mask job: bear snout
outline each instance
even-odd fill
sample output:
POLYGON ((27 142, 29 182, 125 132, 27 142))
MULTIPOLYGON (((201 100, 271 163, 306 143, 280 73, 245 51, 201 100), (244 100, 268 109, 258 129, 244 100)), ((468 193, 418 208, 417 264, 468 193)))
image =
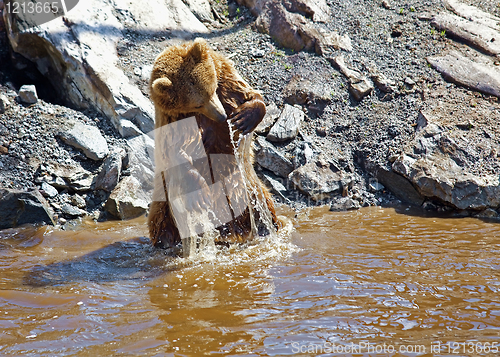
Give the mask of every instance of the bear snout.
POLYGON ((214 94, 210 99, 208 103, 203 107, 203 114, 209 118, 217 122, 224 122, 227 120, 227 116, 225 112, 224 108, 216 93, 214 93, 214 94))

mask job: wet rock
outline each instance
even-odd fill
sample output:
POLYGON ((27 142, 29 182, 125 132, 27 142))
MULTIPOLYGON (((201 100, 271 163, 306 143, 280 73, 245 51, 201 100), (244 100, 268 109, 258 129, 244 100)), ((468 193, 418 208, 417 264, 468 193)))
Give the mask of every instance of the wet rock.
POLYGON ((493 209, 489 208, 487 209, 476 213, 472 215, 477 218, 496 219, 500 218, 500 216, 498 212, 493 209))
POLYGON ((20 88, 19 93, 19 98, 22 103, 29 104, 33 104, 37 103, 38 99, 36 88, 34 85, 24 85, 20 88))
POLYGON ((61 98, 80 109, 84 109, 90 106, 98 110, 111 120, 115 127, 119 130, 121 118, 130 120, 144 132, 148 132, 154 129, 154 109, 151 103, 138 88, 130 84, 126 75, 117 67, 118 57, 116 46, 125 29, 138 32, 184 31, 192 33, 208 33, 207 28, 192 14, 184 3, 179 0, 167 3, 160 0, 152 0, 144 7, 144 3, 119 0, 109 3, 96 0, 82 2, 65 15, 34 28, 23 22, 21 17, 13 13, 6 14, 7 33, 13 50, 35 63, 42 74, 50 78, 61 98))
POLYGON ((277 175, 286 178, 292 172, 294 168, 292 162, 283 155, 269 142, 262 137, 257 137, 254 142, 255 150, 255 159, 258 164, 262 167, 267 169, 273 172, 277 175))
POLYGON ((355 100, 360 101, 366 96, 371 93, 374 88, 372 83, 367 77, 363 75, 359 72, 348 68, 345 63, 344 58, 341 54, 333 59, 334 63, 338 66, 341 72, 348 78, 350 86, 350 91, 355 100))
POLYGON ((500 206, 500 185, 498 175, 484 175, 480 177, 472 175, 459 166, 448 155, 436 154, 417 159, 412 158, 406 155, 402 155, 393 164, 393 170, 407 178, 417 189, 422 196, 432 198, 436 198, 447 204, 459 209, 483 210, 487 208, 496 208, 500 206))
POLYGON ((378 168, 374 173, 377 180, 396 196, 400 200, 420 207, 423 203, 425 198, 419 193, 408 179, 401 175, 391 170, 387 170, 383 168, 378 168))
POLYGON ((338 212, 343 211, 357 210, 361 207, 359 202, 349 197, 340 197, 332 203, 330 207, 330 211, 338 212))
POLYGON ((56 188, 55 188, 51 185, 45 182, 43 182, 41 186, 42 191, 46 194, 45 195, 52 198, 58 195, 58 192, 56 188))
POLYGON ((271 141, 281 142, 295 138, 297 136, 299 129, 304 117, 304 113, 299 109, 291 105, 285 104, 284 108, 281 114, 276 122, 271 129, 267 137, 268 140, 271 141))
POLYGON ((81 217, 86 215, 86 212, 70 204, 66 203, 61 206, 61 212, 65 215, 72 218, 81 217))
POLYGON ((47 202, 42 196, 38 190, 26 191, 22 191, 4 188, 0 188, 0 229, 11 228, 30 223, 33 224, 47 224, 54 225, 53 216, 47 202))
POLYGON ((286 188, 280 180, 276 179, 270 175, 264 174, 262 174, 264 178, 264 179, 270 186, 275 193, 279 195, 284 202, 290 202, 290 200, 284 195, 288 192, 286 188))
POLYGON ((445 55, 433 56, 428 57, 427 60, 433 68, 440 72, 445 78, 450 79, 456 83, 484 93, 500 97, 500 71, 495 67, 493 63, 488 64, 486 59, 483 63, 478 63, 477 58, 473 61, 456 51, 451 51, 445 55))
POLYGON ((433 15, 431 24, 439 30, 443 30, 453 37, 457 37, 467 43, 479 48, 485 53, 496 56, 500 53, 500 33, 498 30, 498 23, 500 23, 500 19, 492 15, 482 11, 476 7, 463 4, 456 1, 447 1, 447 6, 460 15, 460 16, 444 12, 433 15))
POLYGON ((205 22, 210 22, 214 21, 213 15, 211 11, 211 7, 208 0, 182 0, 187 5, 189 9, 200 21, 205 22))
POLYGON ((113 191, 109 197, 105 205, 106 211, 115 217, 124 220, 134 218, 146 213, 149 204, 150 198, 144 194, 141 183, 135 178, 131 176, 125 176, 120 182, 113 191))
POLYGON ((270 104, 266 106, 266 114, 263 119, 255 129, 255 133, 263 135, 267 134, 276 121, 278 117, 279 117, 281 112, 273 101, 270 104))
POLYGON ((348 177, 344 177, 343 172, 333 172, 329 167, 318 162, 312 162, 295 169, 289 176, 289 180, 299 189, 310 197, 315 201, 319 201, 325 199, 338 192, 351 181, 348 177))
POLYGON ((90 172, 77 165, 70 165, 54 163, 45 164, 45 168, 38 179, 38 181, 47 183, 59 189, 66 189, 79 192, 89 191, 91 189, 95 176, 90 172))
POLYGON ((109 151, 107 143, 105 139, 101 134, 98 128, 93 126, 77 123, 69 130, 62 131, 59 135, 63 141, 69 145, 81 150, 89 158, 96 161, 101 160, 108 155, 109 151))
POLYGON ((95 181, 95 189, 101 189, 105 191, 110 192, 115 188, 118 183, 122 168, 122 161, 125 154, 125 150, 113 150, 108 156, 105 160, 99 173, 95 181))

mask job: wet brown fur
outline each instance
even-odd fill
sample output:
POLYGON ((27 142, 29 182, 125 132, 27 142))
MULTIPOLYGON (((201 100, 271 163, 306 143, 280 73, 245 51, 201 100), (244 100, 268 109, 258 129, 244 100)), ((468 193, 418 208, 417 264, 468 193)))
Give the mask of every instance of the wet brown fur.
MULTIPOLYGON (((156 113, 155 128, 195 115, 200 130, 206 154, 234 154, 227 122, 217 122, 200 113, 199 107, 204 105, 215 91, 229 120, 239 112, 251 125, 252 130, 262 119, 265 113, 265 107, 262 96, 248 85, 238 74, 231 61, 210 49, 204 40, 198 39, 191 43, 167 48, 156 59, 151 77, 150 85, 151 97, 155 105, 156 113), (165 80, 155 81, 160 78, 169 78, 165 80)), ((161 247, 171 247, 180 242, 180 237, 168 202, 154 201, 151 205, 148 221, 150 236, 154 245, 161 247)), ((219 229, 223 243, 245 242, 251 235, 250 214, 248 208, 244 213, 219 229)), ((253 166, 253 154, 250 150, 244 153, 246 171, 252 184, 260 186, 276 227, 281 226, 276 216, 274 204, 269 192, 256 175, 253 166)), ((231 194, 241 197, 246 192, 232 192, 231 194)))

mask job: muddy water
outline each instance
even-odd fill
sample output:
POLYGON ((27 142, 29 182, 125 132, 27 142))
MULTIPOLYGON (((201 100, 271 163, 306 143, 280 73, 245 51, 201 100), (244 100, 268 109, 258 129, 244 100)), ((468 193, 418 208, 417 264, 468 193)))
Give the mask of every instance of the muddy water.
POLYGON ((244 249, 236 248, 188 261, 170 257, 150 247, 146 239, 145 220, 96 224, 88 222, 65 231, 47 228, 0 231, 0 355, 65 356, 134 356, 271 355, 408 356, 453 356, 500 355, 500 290, 500 225, 470 218, 460 219, 424 217, 403 209, 369 208, 347 213, 332 213, 322 208, 302 212, 296 217, 290 212, 282 212, 293 220, 295 231, 288 239, 270 244, 263 242, 244 249))

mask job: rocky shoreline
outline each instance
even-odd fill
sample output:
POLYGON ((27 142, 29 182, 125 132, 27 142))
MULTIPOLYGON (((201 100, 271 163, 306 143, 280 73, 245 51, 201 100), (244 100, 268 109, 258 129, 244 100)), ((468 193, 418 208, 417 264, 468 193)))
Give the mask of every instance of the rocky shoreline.
POLYGON ((152 186, 154 142, 148 134, 153 128, 153 111, 146 85, 154 58, 165 46, 202 36, 211 46, 231 58, 244 78, 263 94, 268 108, 266 117, 256 130, 255 155, 257 172, 272 189, 276 200, 297 209, 323 203, 335 210, 348 210, 370 205, 392 205, 403 202, 434 211, 493 219, 500 218, 500 103, 500 61, 499 8, 478 1, 353 1, 343 2, 298 0, 290 1, 177 1, 172 9, 150 0, 154 15, 142 5, 126 9, 123 2, 95 0, 88 4, 80 4, 63 17, 33 28, 7 13, 0 23, 0 221, 0 230, 26 223, 64 224, 70 220, 86 217, 97 220, 132 218, 147 212, 152 186), (97 8, 107 9, 107 17, 91 12, 97 8))

